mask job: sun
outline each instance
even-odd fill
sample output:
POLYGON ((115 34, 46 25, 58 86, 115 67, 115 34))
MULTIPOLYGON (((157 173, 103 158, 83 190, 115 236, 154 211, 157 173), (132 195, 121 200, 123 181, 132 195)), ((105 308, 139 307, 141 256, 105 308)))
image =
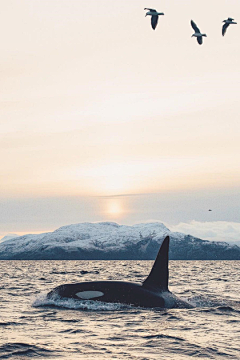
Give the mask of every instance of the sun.
POLYGON ((106 211, 109 216, 114 217, 116 218, 121 216, 123 213, 124 212, 123 209, 120 199, 109 199, 108 198, 107 203, 106 211))

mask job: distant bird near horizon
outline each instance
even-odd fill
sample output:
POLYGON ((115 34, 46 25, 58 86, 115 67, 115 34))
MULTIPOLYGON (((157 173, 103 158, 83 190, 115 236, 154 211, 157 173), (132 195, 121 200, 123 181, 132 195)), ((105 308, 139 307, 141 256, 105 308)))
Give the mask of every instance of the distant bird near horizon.
POLYGON ((191 20, 191 25, 195 32, 192 36, 192 37, 196 37, 197 38, 197 42, 201 45, 203 41, 202 37, 207 37, 207 35, 206 34, 202 34, 200 30, 197 26, 193 20, 191 20))
POLYGON ((223 19, 224 25, 222 27, 222 36, 224 36, 226 32, 226 31, 230 24, 237 24, 237 22, 232 21, 235 19, 228 17, 228 19, 224 20, 223 19))
POLYGON ((208 211, 212 211, 210 208, 208 211))
POLYGON ((150 10, 146 13, 145 17, 149 15, 150 17, 151 15, 151 25, 153 29, 154 31, 156 27, 158 22, 158 19, 160 15, 164 15, 164 13, 161 13, 157 12, 157 10, 149 8, 144 8, 144 10, 150 10))

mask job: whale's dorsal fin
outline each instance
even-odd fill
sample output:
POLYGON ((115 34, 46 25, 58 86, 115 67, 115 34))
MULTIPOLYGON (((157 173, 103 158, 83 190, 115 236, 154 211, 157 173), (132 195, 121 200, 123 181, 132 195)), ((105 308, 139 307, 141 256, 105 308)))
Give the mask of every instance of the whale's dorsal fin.
POLYGON ((159 290, 163 291, 167 291, 168 289, 168 263, 169 241, 169 236, 167 236, 163 241, 151 271, 149 275, 145 281, 144 281, 142 286, 146 288, 150 288, 153 290, 159 291, 159 290))

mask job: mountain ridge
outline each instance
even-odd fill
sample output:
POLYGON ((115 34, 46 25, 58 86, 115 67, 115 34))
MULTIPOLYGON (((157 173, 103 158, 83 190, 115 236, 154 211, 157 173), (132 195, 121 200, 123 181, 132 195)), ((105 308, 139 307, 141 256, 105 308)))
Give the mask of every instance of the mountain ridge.
POLYGON ((0 243, 0 260, 111 260, 153 260, 157 253, 160 245, 165 236, 170 235, 170 248, 169 255, 170 259, 179 260, 240 260, 240 247, 223 242, 216 242, 200 239, 193 236, 171 231, 163 224, 159 222, 136 224, 131 226, 125 225, 120 225, 114 222, 104 222, 92 223, 87 222, 63 226, 51 232, 39 234, 30 234, 13 238, 0 243))

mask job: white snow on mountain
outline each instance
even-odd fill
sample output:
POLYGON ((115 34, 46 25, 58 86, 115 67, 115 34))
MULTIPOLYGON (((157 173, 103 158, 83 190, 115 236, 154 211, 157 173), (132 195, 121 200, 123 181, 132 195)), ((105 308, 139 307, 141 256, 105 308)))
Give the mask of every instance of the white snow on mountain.
POLYGON ((0 246, 0 252, 9 251, 16 254, 16 253, 26 251, 35 251, 44 246, 52 247, 59 246, 66 248, 70 251, 76 248, 87 249, 93 249, 100 246, 109 250, 114 248, 114 250, 123 248, 126 242, 131 242, 136 243, 143 237, 150 235, 157 239, 161 239, 172 232, 162 223, 137 224, 132 226, 122 225, 112 222, 101 222, 99 223, 82 223, 64 226, 52 232, 37 234, 32 234, 26 235, 5 241, 0 246))
POLYGON ((9 234, 8 234, 1 238, 0 242, 2 242, 15 238, 19 237, 19 235, 11 233, 9 234))
POLYGON ((13 238, 0 243, 0 259, 15 258, 19 258, 17 254, 31 254, 31 258, 37 258, 47 252, 53 255, 60 251, 61 253, 68 254, 85 251, 92 252, 96 251, 113 252, 125 251, 130 246, 139 246, 142 252, 145 252, 149 244, 152 240, 159 245, 165 236, 170 235, 172 246, 178 244, 177 248, 182 247, 185 241, 195 248, 200 246, 204 248, 210 244, 214 244, 219 248, 233 248, 229 244, 221 242, 217 243, 201 240, 185 234, 176 232, 172 232, 163 224, 159 222, 138 224, 132 226, 122 225, 112 222, 101 222, 97 223, 81 223, 61 227, 52 232, 37 234, 30 234, 13 238))

